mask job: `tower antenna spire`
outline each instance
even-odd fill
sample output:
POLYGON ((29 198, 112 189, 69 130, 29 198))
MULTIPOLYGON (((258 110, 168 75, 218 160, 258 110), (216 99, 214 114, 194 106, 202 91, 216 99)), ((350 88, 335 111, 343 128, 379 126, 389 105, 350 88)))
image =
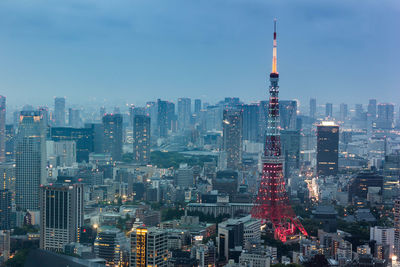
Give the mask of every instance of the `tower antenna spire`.
POLYGON ((277 38, 276 28, 276 24, 277 20, 275 17, 274 21, 274 25, 273 46, 273 54, 272 65, 272 69, 271 73, 278 74, 277 69, 277 43, 276 36, 277 38))

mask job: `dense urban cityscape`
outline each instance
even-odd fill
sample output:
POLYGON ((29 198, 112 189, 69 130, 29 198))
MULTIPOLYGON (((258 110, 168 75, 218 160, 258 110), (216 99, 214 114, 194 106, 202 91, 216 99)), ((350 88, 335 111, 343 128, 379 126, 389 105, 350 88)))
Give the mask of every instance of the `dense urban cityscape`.
MULTIPOLYGON (((108 105, 80 106, 70 102, 69 97, 56 96, 53 103, 37 106, 27 103, 8 105, 9 96, 0 93, 0 266, 78 266, 160 267, 164 266, 289 267, 339 266, 374 267, 400 266, 400 108, 389 99, 371 99, 366 103, 346 103, 346 95, 341 103, 319 101, 315 96, 306 96, 309 103, 300 105, 298 91, 291 92, 293 99, 282 99, 278 93, 287 89, 279 86, 280 77, 278 52, 280 32, 275 18, 271 23, 270 37, 271 45, 266 51, 267 55, 272 49, 272 67, 266 70, 265 98, 250 103, 226 93, 227 97, 215 103, 206 99, 183 97, 171 101, 149 94, 146 105, 127 104, 116 106, 108 105)), ((282 79, 292 79, 286 75, 282 79)))

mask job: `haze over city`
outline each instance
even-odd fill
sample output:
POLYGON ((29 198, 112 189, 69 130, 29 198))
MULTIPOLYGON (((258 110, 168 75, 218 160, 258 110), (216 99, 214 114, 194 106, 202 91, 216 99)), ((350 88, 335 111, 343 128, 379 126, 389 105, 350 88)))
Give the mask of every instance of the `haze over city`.
POLYGON ((13 106, 28 103, 36 105, 50 104, 55 96, 66 96, 69 101, 76 104, 99 104, 121 105, 126 103, 140 105, 159 97, 174 100, 181 96, 196 98, 213 103, 228 95, 239 97, 247 102, 265 99, 265 78, 270 66, 271 53, 268 49, 270 42, 271 20, 276 16, 279 20, 279 70, 281 74, 282 99, 297 98, 303 107, 310 97, 317 97, 322 104, 329 101, 338 104, 344 101, 354 104, 372 97, 382 101, 400 102, 398 86, 400 82, 398 73, 400 58, 398 51, 400 38, 397 32, 400 7, 398 1, 323 1, 313 0, 299 1, 223 0, 209 1, 174 0, 134 1, 40 1, 0 1, 0 93, 8 96, 8 103, 13 106))

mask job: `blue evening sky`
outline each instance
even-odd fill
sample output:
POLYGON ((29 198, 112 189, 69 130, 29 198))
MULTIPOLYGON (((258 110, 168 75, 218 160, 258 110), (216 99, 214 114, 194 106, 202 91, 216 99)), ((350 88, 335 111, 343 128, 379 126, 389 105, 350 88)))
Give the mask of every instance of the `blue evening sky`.
POLYGON ((266 99, 265 77, 271 68, 273 17, 278 17, 278 67, 282 99, 299 99, 302 105, 308 105, 309 97, 317 97, 319 103, 331 102, 366 103, 370 97, 383 102, 400 103, 400 33, 400 2, 395 0, 280 0, 129 0, 1 0, 0 5, 0 94, 5 95, 10 105, 34 104, 52 104, 53 96, 67 96, 67 103, 85 104, 94 103, 121 104, 126 103, 141 104, 159 98, 175 101, 179 97, 199 98, 212 104, 226 96, 236 96, 248 102, 266 99))

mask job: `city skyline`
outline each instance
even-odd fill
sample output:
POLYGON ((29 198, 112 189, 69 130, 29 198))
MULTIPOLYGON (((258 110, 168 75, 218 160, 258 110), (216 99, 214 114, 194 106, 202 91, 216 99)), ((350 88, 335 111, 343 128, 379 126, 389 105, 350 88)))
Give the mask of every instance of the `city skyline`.
POLYGON ((112 5, 102 1, 83 3, 77 1, 60 3, 58 8, 46 1, 40 1, 35 5, 26 5, 22 3, 2 2, 0 8, 0 25, 4 30, 1 36, 0 57, 0 89, 2 95, 6 95, 10 106, 22 103, 37 105, 52 102, 52 96, 66 96, 68 102, 77 104, 98 103, 127 103, 142 105, 147 101, 158 98, 172 100, 181 97, 199 98, 211 102, 216 102, 229 94, 251 102, 265 99, 265 80, 271 56, 267 49, 269 42, 270 21, 276 16, 280 20, 279 28, 281 44, 279 68, 282 72, 281 86, 286 89, 281 99, 297 99, 306 104, 310 97, 316 97, 320 103, 331 101, 339 103, 345 99, 350 103, 367 102, 368 98, 376 98, 381 102, 391 101, 399 104, 399 96, 396 92, 399 81, 396 74, 400 62, 396 48, 399 43, 399 37, 393 33, 397 25, 395 18, 399 5, 393 1, 374 2, 368 1, 361 6, 355 1, 321 3, 311 0, 300 3, 292 1, 285 3, 264 3, 259 0, 226 2, 218 1, 197 3, 177 1, 147 3, 119 1, 112 5), (23 19, 17 21, 10 17, 10 13, 19 14, 23 19))

